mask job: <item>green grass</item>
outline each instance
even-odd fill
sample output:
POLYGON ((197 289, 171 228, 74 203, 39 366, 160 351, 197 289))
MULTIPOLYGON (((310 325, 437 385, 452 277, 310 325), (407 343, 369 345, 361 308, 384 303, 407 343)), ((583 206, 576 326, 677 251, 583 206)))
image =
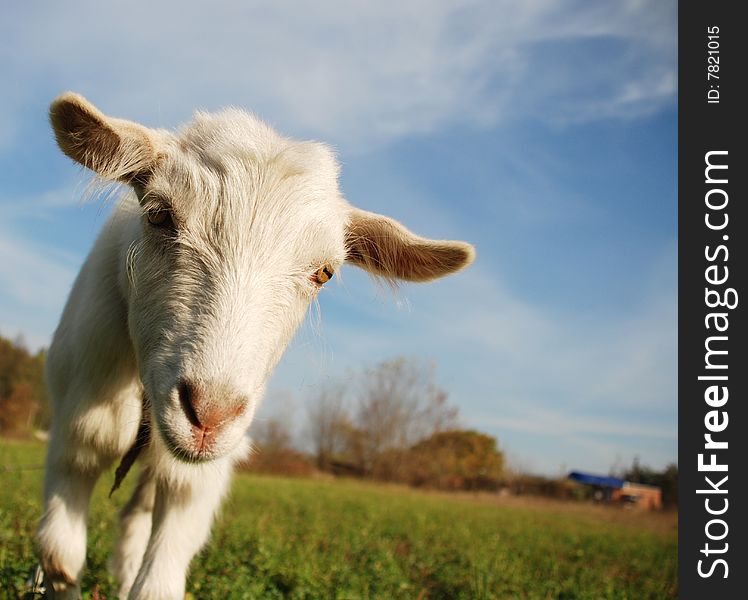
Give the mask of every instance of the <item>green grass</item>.
MULTIPOLYGON (((350 481, 297 480, 241 474, 237 477, 208 545, 194 561, 187 588, 194 598, 346 598, 459 598, 472 599, 503 598, 676 598, 677 542, 674 516, 634 514, 612 509, 529 500, 458 497, 350 481)), ((0 442, 0 598, 21 598, 27 574, 35 562, 32 537, 40 512, 41 470, 2 471, 4 466, 40 465, 45 448, 37 443, 0 442)), ((83 581, 84 597, 115 598, 115 583, 105 568, 112 546, 117 510, 123 505, 135 479, 132 474, 111 500, 106 498, 112 475, 105 476, 96 488, 89 523, 88 567, 83 581)))

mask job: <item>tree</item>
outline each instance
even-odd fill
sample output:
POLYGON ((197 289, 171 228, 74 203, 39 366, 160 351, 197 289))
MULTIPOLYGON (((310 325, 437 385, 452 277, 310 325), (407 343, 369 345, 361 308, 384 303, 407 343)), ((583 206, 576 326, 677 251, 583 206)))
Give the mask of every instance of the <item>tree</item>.
POLYGON ((44 369, 45 355, 43 351, 31 356, 21 338, 15 343, 0 336, 0 433, 27 434, 35 427, 47 427, 49 420, 49 412, 46 388, 44 381, 44 369))
POLYGON ((274 452, 291 448, 291 435, 288 426, 278 418, 271 418, 259 421, 258 419, 257 426, 253 431, 253 440, 254 444, 266 452, 274 452))
POLYGON ((309 459, 293 447, 288 421, 278 418, 271 418, 259 421, 253 429, 253 445, 255 450, 247 462, 246 468, 255 472, 297 476, 305 476, 311 474, 314 469, 309 459))
POLYGON ((416 442, 437 432, 455 426, 458 410, 447 405, 447 393, 436 385, 434 367, 404 358, 396 358, 365 371, 357 404, 355 424, 361 435, 361 469, 365 474, 395 480, 400 478, 401 463, 397 456, 416 442))
POLYGON ((312 443, 313 450, 318 468, 325 470, 329 470, 333 462, 340 461, 350 448, 350 437, 353 426, 345 401, 345 386, 339 383, 331 383, 321 388, 307 410, 307 432, 312 443))
POLYGON ((414 445, 411 449, 409 455, 410 482, 414 485, 432 487, 443 489, 496 489, 502 479, 504 468, 504 456, 498 448, 495 438, 485 434, 469 430, 450 430, 436 433, 414 445))

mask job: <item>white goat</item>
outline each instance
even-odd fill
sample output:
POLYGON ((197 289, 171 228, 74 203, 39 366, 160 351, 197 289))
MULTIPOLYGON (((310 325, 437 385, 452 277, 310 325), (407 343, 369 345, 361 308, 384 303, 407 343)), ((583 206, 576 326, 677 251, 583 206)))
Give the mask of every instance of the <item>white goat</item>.
POLYGON ((129 121, 107 117, 79 95, 66 93, 52 103, 49 115, 59 146, 66 155, 109 180, 127 183, 133 190, 119 203, 78 275, 49 350, 46 373, 54 411, 46 468, 45 511, 38 530, 41 563, 51 598, 78 598, 86 551, 86 519, 90 495, 100 473, 125 455, 130 463, 141 445, 139 483, 121 515, 122 532, 112 561, 123 599, 182 599, 189 562, 207 539, 215 512, 228 484, 233 463, 247 454, 246 433, 270 374, 322 284, 346 261, 390 280, 426 281, 457 271, 473 261, 473 247, 463 242, 432 241, 416 236, 391 219, 350 207, 338 190, 338 164, 327 145, 287 140, 250 114, 233 108, 216 114, 197 113, 193 123, 176 133, 150 129, 129 121))

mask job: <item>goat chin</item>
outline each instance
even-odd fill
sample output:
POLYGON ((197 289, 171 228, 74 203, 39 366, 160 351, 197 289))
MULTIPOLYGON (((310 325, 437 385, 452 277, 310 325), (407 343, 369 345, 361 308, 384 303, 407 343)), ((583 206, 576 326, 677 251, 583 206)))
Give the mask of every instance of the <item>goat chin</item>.
POLYGON ((324 144, 289 140, 243 110, 231 109, 213 114, 197 113, 193 122, 174 133, 103 115, 83 97, 67 92, 51 103, 50 118, 60 150, 108 182, 124 183, 126 190, 81 269, 66 304, 47 356, 47 376, 53 412, 45 480, 45 511, 38 530, 40 556, 51 598, 77 597, 86 551, 86 516, 91 490, 102 471, 124 456, 123 471, 137 459, 141 465, 138 483, 121 516, 122 530, 113 563, 122 598, 182 598, 190 560, 208 538, 213 517, 228 486, 233 463, 246 457, 250 443, 244 434, 269 377, 321 286, 346 262, 387 280, 427 281, 458 271, 474 259, 474 249, 464 242, 428 240, 414 234, 393 219, 351 207, 338 187, 339 166, 332 151, 324 144), (153 424, 147 435, 140 426, 147 416, 153 424), (153 402, 144 401, 145 389, 153 402))

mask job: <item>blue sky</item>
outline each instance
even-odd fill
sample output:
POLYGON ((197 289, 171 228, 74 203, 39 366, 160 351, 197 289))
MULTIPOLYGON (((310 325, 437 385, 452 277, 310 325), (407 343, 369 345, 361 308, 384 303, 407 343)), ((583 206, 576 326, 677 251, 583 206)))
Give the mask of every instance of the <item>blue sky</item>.
POLYGON ((74 277, 108 212, 108 207, 80 202, 88 177, 56 149, 45 117, 48 103, 67 88, 84 94, 104 111, 156 127, 175 128, 197 108, 214 109, 231 104, 249 108, 288 135, 325 140, 336 147, 343 166, 342 189, 352 204, 397 218, 422 235, 472 241, 479 257, 471 270, 433 284, 403 287, 394 295, 351 267, 321 295, 322 322, 311 320, 298 335, 273 378, 263 414, 295 415, 300 428, 305 403, 319 384, 378 361, 403 354, 435 362, 439 381, 461 412, 463 423, 495 435, 515 466, 551 475, 567 467, 600 471, 630 463, 634 456, 657 468, 677 459, 676 3, 671 1, 445 1, 256 3, 235 1, 197 2, 74 2, 3 6, 0 27, 0 235, 0 334, 14 337, 21 332, 32 348, 47 345, 74 277))

